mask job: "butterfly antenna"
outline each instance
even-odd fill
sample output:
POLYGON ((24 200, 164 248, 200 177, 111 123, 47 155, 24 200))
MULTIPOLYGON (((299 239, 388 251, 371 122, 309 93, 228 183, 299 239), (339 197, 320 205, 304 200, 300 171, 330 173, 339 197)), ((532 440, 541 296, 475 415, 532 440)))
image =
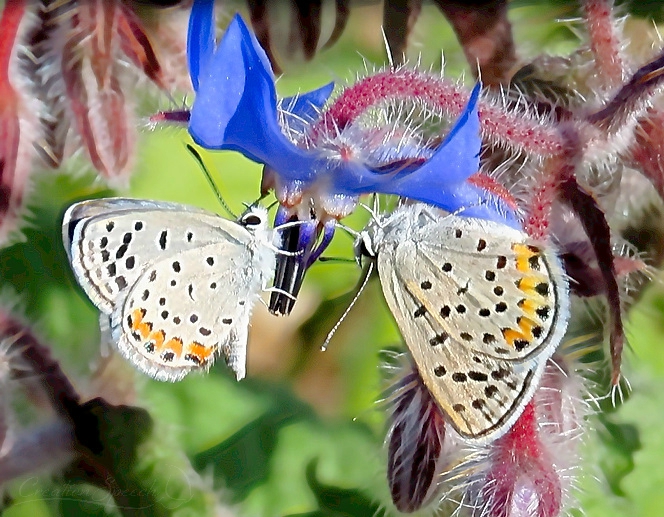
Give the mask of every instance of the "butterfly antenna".
POLYGON ((208 168, 206 167, 200 154, 191 144, 185 144, 188 150, 198 162, 207 180, 219 202, 226 211, 233 219, 237 219, 237 215, 233 213, 233 212, 223 198, 219 189, 212 177, 208 168))
POLYGON ((354 306, 366 287, 374 267, 374 261, 370 261, 367 271, 358 290, 338 321, 336 323, 327 335, 325 340, 321 347, 321 351, 326 351, 331 340, 334 335, 342 323, 348 315, 354 306))
MULTIPOLYGON (((244 203, 242 203, 247 210, 253 207, 258 205, 258 203, 268 196, 268 193, 263 193, 256 199, 251 203, 242 202, 244 203)), ((269 209, 277 203, 279 202, 275 200, 268 208, 269 209)))
POLYGON ((361 233, 345 225, 340 223, 337 221, 335 226, 346 232, 346 234, 351 236, 352 238, 357 239, 361 236, 361 233))
POLYGON ((323 256, 318 258, 318 261, 324 263, 349 263, 356 264, 356 260, 348 258, 349 257, 331 257, 323 256))
POLYGON ((379 218, 379 209, 380 211, 379 203, 379 199, 375 192, 372 196, 372 206, 370 207, 364 203, 360 202, 359 206, 365 209, 369 213, 372 220, 377 221, 379 218))
POLYGON ((372 198, 372 205, 373 211, 375 216, 379 213, 380 207, 380 201, 378 196, 377 193, 373 193, 372 198))

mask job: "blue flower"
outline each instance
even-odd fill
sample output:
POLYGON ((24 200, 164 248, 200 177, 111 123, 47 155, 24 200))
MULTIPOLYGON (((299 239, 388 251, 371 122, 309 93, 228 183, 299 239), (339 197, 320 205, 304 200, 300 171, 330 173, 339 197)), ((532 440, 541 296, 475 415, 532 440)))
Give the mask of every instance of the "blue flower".
POLYGON ((432 204, 451 212, 498 221, 519 227, 515 214, 498 199, 483 189, 469 183, 467 179, 479 170, 480 139, 478 111, 479 83, 474 89, 465 109, 443 143, 434 150, 422 149, 414 156, 407 150, 388 152, 389 161, 382 163, 354 158, 345 158, 304 138, 296 143, 285 135, 282 126, 290 128, 290 134, 303 135, 320 119, 322 110, 334 87, 332 83, 297 97, 283 100, 281 106, 287 106, 287 110, 282 110, 277 100, 273 73, 266 54, 238 14, 234 17, 215 50, 213 1, 195 0, 190 19, 188 41, 189 70, 196 93, 189 123, 189 132, 196 143, 207 149, 238 151, 247 157, 266 166, 287 189, 290 184, 299 189, 316 184, 329 196, 352 197, 374 192, 399 195, 432 204))

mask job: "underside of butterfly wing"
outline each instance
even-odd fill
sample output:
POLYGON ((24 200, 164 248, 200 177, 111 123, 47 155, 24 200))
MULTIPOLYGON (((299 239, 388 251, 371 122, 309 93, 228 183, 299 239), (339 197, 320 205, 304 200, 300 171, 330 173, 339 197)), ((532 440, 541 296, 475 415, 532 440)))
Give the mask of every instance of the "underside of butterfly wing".
POLYGON ((453 339, 466 342, 468 346, 494 358, 520 361, 534 356, 551 355, 560 342, 565 332, 569 315, 569 297, 567 281, 557 256, 542 245, 532 243, 526 234, 495 222, 463 217, 445 217, 436 223, 421 227, 412 239, 413 249, 400 245, 397 260, 401 265, 400 271, 412 295, 420 300, 442 327, 447 328, 453 339))
POLYGON ((247 230, 236 223, 207 212, 183 205, 122 198, 111 198, 86 201, 72 205, 66 212, 63 223, 63 240, 78 282, 96 306, 109 315, 126 294, 126 286, 131 286, 147 268, 156 262, 185 250, 223 241, 243 243, 249 242, 251 237, 247 230))
POLYGON ((217 353, 222 352, 239 380, 245 376, 247 332, 251 310, 261 291, 264 275, 256 269, 251 252, 245 248, 222 243, 186 251, 154 264, 137 280, 127 295, 123 304, 112 315, 112 330, 121 352, 146 373, 160 380, 177 381, 192 370, 207 369, 211 366, 217 353))
POLYGON ((77 280, 101 311, 111 316, 112 334, 122 354, 148 375, 161 380, 177 381, 191 371, 210 368, 218 351, 223 353, 238 379, 245 376, 247 329, 252 306, 274 269, 274 254, 269 251, 267 242, 258 242, 253 234, 240 224, 201 210, 177 204, 118 198, 79 202, 67 211, 63 224, 63 236, 77 280))
POLYGON ((568 300, 567 283, 555 255, 529 242, 526 234, 498 223, 456 216, 442 216, 437 212, 416 205, 402 209, 377 232, 378 266, 384 294, 424 382, 455 428, 465 437, 478 440, 504 433, 518 417, 531 397, 546 363, 563 337, 568 320, 568 300))
POLYGON ((533 383, 542 371, 543 364, 536 360, 530 364, 521 364, 499 359, 473 351, 464 340, 454 340, 445 328, 440 326, 437 320, 422 310, 422 303, 409 292, 397 266, 393 267, 391 260, 382 253, 379 257, 379 272, 386 300, 393 314, 425 384, 449 419, 450 424, 464 437, 478 440, 505 432, 518 417, 532 393, 533 383))

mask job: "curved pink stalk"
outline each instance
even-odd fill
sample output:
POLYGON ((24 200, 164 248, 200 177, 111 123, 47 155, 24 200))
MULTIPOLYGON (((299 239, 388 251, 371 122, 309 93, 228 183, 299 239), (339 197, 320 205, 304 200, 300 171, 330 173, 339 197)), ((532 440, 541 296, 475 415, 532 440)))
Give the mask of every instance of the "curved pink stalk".
POLYGON ((17 226, 31 164, 30 119, 30 114, 25 113, 24 96, 20 95, 12 84, 13 74, 12 70, 19 32, 19 26, 24 18, 26 1, 6 2, 0 21, 0 244, 5 243, 9 235, 17 226), (21 118, 24 113, 26 118, 21 118))
MULTIPOLYGON (((346 89, 330 106, 321 118, 320 122, 312 127, 311 133, 313 137, 332 131, 341 130, 372 107, 393 100, 406 100, 419 103, 452 119, 458 117, 468 101, 470 94, 465 88, 450 80, 442 77, 402 68, 394 71, 389 70, 366 77, 346 89)), ((484 137, 491 142, 507 145, 517 150, 527 152, 539 156, 550 156, 560 153, 564 148, 564 142, 556 129, 514 110, 510 111, 485 99, 479 99, 479 112, 481 128, 484 137)))

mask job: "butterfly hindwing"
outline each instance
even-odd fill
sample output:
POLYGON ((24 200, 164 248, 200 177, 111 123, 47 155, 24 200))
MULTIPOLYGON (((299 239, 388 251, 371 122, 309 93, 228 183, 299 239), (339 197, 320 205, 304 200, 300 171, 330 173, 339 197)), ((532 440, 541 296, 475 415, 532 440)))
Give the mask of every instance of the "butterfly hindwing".
POLYGON ((143 273, 131 288, 123 302, 112 314, 112 331, 121 351, 152 377, 158 372, 167 380, 176 380, 192 370, 210 368, 218 351, 225 352, 238 379, 245 376, 244 358, 246 345, 246 333, 251 309, 261 290, 262 276, 242 270, 252 263, 251 252, 245 248, 226 241, 182 252, 153 264, 143 273))
POLYGON ((433 314, 440 320, 440 324, 449 328, 455 338, 464 340, 484 354, 499 359, 518 361, 539 354, 553 342, 559 342, 566 327, 567 311, 567 284, 558 260, 555 255, 530 242, 526 234, 495 222, 469 218, 447 216, 421 228, 413 238, 415 261, 411 288, 418 291, 418 297, 431 301, 433 314), (435 300, 440 301, 434 311, 435 300))

